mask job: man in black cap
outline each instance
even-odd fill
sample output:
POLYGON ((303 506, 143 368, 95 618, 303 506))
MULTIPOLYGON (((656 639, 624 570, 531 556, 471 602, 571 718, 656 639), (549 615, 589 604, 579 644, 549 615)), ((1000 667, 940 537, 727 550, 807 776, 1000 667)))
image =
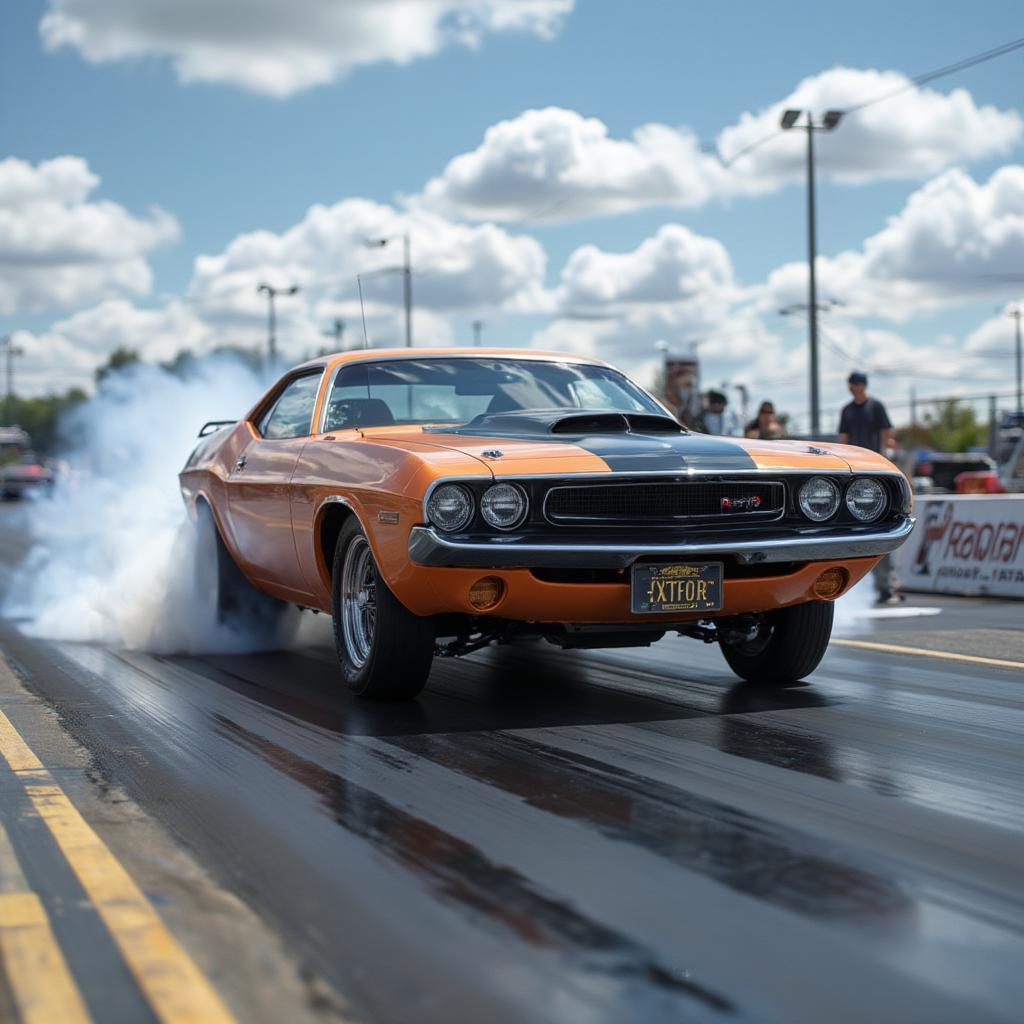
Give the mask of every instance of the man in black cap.
MULTIPOLYGON (((842 409, 838 431, 840 443, 856 445, 882 454, 893 445, 894 432, 885 407, 881 402, 867 395, 868 378, 863 372, 855 371, 848 376, 848 386, 853 400, 842 409)), ((885 555, 873 571, 878 604, 885 604, 894 600, 894 583, 891 556, 885 555)), ((896 595, 896 599, 902 600, 902 595, 896 595)))
POLYGON ((883 453, 892 443, 893 429, 885 408, 881 402, 867 395, 868 378, 863 372, 855 371, 848 376, 848 386, 853 400, 842 409, 839 427, 839 441, 883 453))

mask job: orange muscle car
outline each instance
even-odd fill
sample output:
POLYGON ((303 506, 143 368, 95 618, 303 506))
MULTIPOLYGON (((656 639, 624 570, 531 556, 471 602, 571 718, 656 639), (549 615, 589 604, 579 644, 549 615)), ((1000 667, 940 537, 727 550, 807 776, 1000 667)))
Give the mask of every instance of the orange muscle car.
POLYGON ((248 616, 267 629, 287 603, 332 614, 341 671, 356 694, 377 699, 410 698, 423 689, 434 655, 455 655, 518 638, 543 638, 565 649, 649 645, 669 631, 720 644, 731 669, 750 681, 801 677, 816 668, 830 640, 834 601, 905 540, 912 528, 910 488, 902 474, 882 456, 850 446, 721 438, 688 432, 648 393, 612 367, 596 359, 507 349, 350 351, 304 363, 285 374, 240 422, 207 424, 180 477, 185 502, 201 530, 197 567, 204 594, 222 621, 248 616))

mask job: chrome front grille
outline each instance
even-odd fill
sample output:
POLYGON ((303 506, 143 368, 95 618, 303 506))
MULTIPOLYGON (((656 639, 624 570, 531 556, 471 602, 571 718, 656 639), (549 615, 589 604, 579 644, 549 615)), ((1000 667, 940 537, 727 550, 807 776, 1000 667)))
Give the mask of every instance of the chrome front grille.
POLYGON ((624 481, 615 483, 594 483, 553 486, 548 490, 544 504, 544 517, 554 525, 665 525, 683 522, 719 522, 725 525, 782 517, 785 509, 785 485, 778 481, 624 481))

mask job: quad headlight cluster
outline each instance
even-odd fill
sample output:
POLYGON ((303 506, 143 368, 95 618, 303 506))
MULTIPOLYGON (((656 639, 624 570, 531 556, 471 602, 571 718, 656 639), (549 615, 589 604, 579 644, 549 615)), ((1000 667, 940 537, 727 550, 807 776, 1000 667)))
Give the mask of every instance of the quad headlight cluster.
MULTIPOLYGON (((814 477, 804 483, 800 488, 797 496, 799 508, 805 517, 815 522, 823 522, 832 518, 840 508, 843 496, 835 482, 825 477, 814 477)), ((860 522, 868 523, 877 520, 884 512, 889 502, 885 489, 877 480, 867 477, 857 477, 845 488, 845 504, 849 513, 860 522)))
MULTIPOLYGON (((529 505, 526 493, 520 485, 509 483, 499 483, 491 486, 480 496, 479 507, 480 515, 487 524, 499 530, 511 530, 520 525, 526 517, 529 505)), ((476 506, 473 494, 467 487, 459 484, 443 484, 434 490, 427 504, 427 514, 432 524, 446 532, 457 532, 465 528, 473 518, 476 506)))

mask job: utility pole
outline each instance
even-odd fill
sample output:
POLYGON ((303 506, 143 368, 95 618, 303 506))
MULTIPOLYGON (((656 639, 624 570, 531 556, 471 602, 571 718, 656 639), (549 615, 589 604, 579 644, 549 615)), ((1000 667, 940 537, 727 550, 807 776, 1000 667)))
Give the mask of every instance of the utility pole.
POLYGON ((998 428, 997 399, 996 395, 990 395, 988 401, 989 435, 988 448, 988 452, 991 456, 995 457, 997 449, 997 432, 998 428))
POLYGON ((412 348, 412 280, 411 257, 411 240, 410 233, 406 232, 403 237, 403 251, 404 255, 403 272, 404 287, 403 292, 405 311, 405 325, 406 347, 412 348))
POLYGON ((1006 315, 1015 319, 1015 361, 1016 383, 1016 412, 1019 417, 1024 414, 1024 396, 1022 396, 1022 346, 1021 319, 1024 312, 1019 305, 1007 310, 1006 315))
POLYGON ((0 347, 4 350, 6 358, 6 386, 4 408, 4 418, 8 425, 13 425, 13 418, 12 405, 14 394, 14 357, 24 354, 24 350, 14 344, 12 336, 8 334, 0 339, 0 347))
POLYGON ((330 329, 324 330, 321 332, 324 337, 334 338, 334 346, 333 351, 342 351, 342 340, 345 329, 345 322, 339 318, 335 318, 330 329))
POLYGON ((482 331, 484 325, 482 320, 473 320, 472 324, 474 340, 474 347, 480 347, 481 343, 482 331))
POLYGON ((277 288, 261 282, 257 288, 257 293, 266 293, 268 297, 268 330, 267 365, 271 366, 276 359, 277 352, 276 347, 276 309, 275 300, 278 295, 295 295, 299 290, 299 285, 293 285, 288 288, 277 288))
MULTIPOLYGON (((400 269, 403 276, 403 295, 405 311, 405 346, 412 348, 412 311, 413 305, 412 284, 411 249, 411 234, 407 231, 401 236, 403 243, 403 265, 400 269)), ((366 240, 366 245, 373 247, 386 247, 390 242, 395 241, 398 236, 366 240)))
POLYGON ((807 222, 809 286, 808 290, 809 356, 811 429, 812 436, 820 434, 820 406, 816 271, 816 216, 814 171, 815 167, 813 138, 816 131, 830 131, 836 128, 842 117, 842 111, 833 110, 827 111, 821 122, 816 124, 810 111, 806 111, 806 124, 796 124, 804 110, 786 110, 780 122, 782 130, 798 129, 805 131, 807 139, 806 159, 807 177, 807 222))
POLYGON ((916 411, 916 390, 912 385, 910 391, 910 425, 912 430, 916 425, 917 420, 916 411))

